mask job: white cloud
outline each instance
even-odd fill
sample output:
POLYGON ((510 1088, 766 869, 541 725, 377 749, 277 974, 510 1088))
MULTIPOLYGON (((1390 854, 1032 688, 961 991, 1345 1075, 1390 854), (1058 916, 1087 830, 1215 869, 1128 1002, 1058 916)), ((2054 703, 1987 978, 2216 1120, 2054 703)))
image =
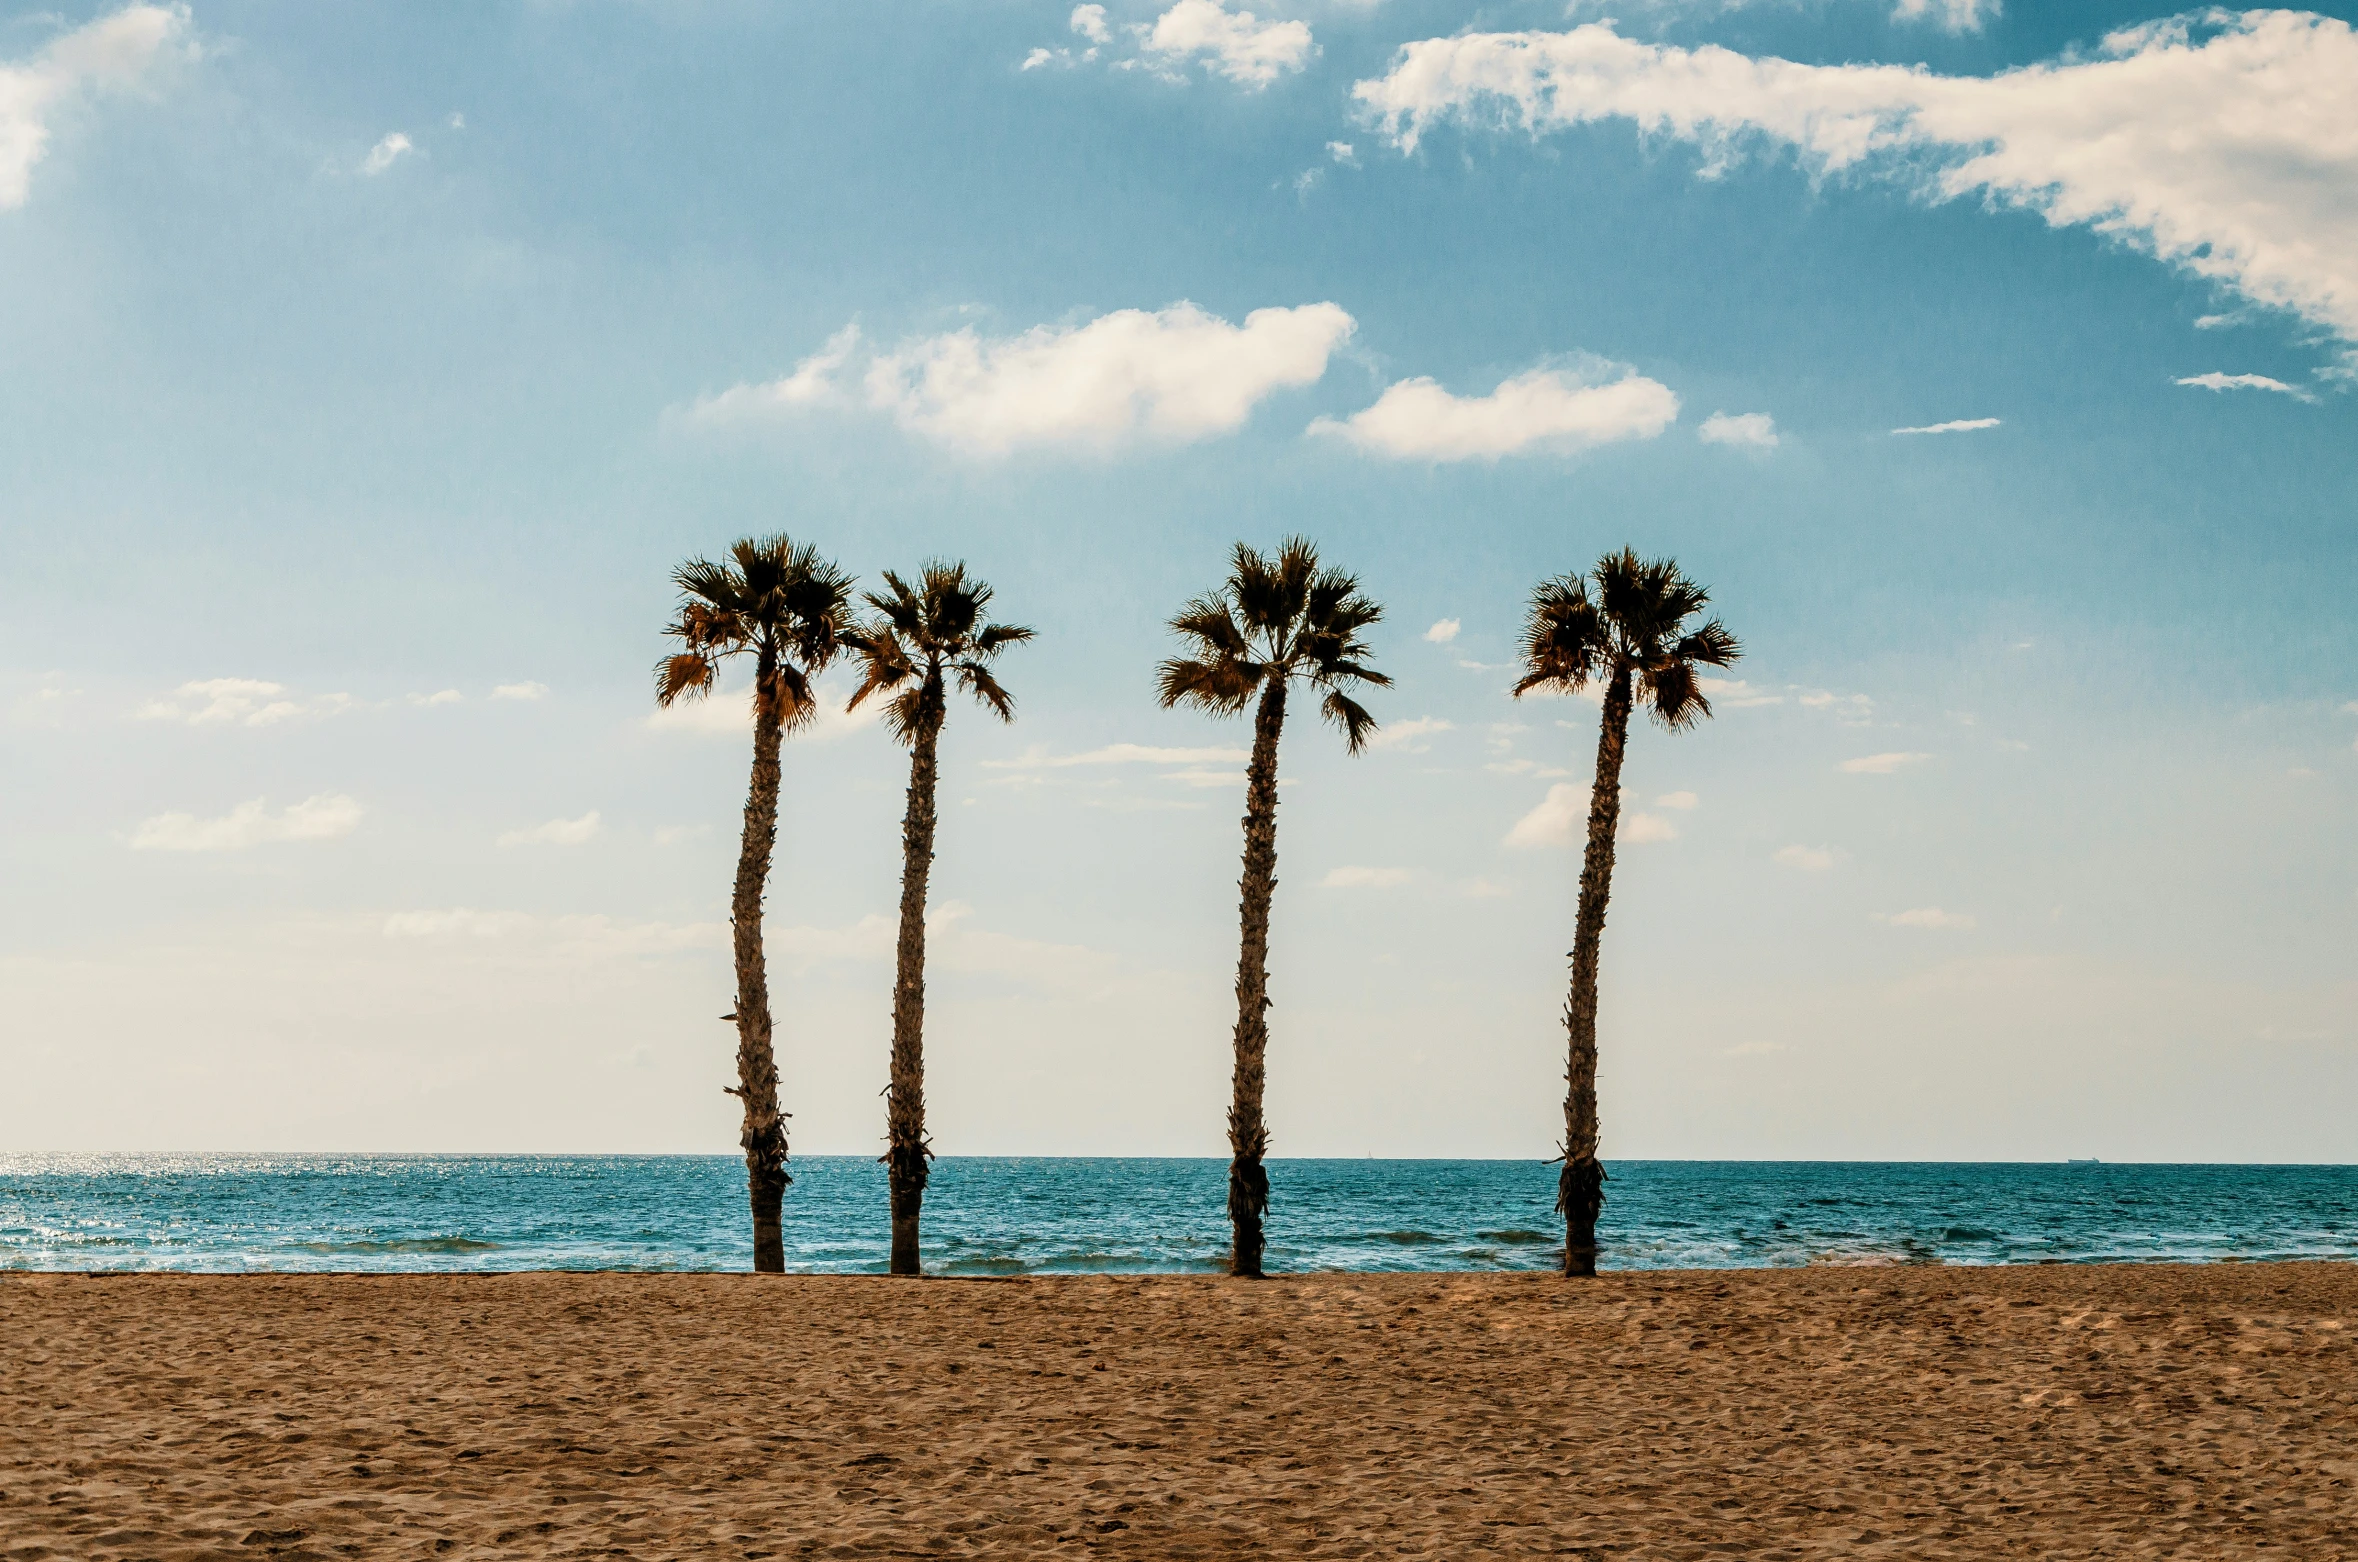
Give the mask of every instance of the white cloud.
MULTIPOLYGON (((1553 784, 1543 800, 1517 822, 1503 842, 1513 848, 1534 849, 1570 846, 1585 841, 1588 815, 1588 790, 1569 783, 1553 784)), ((1616 838, 1622 844, 1642 844, 1664 842, 1678 838, 1675 826, 1661 816, 1624 810, 1619 819, 1616 838)))
POLYGON ((1968 931, 1977 927, 1976 919, 1970 915, 1949 912, 1936 907, 1926 907, 1907 910, 1892 914, 1878 914, 1876 919, 1893 926, 1931 930, 1968 931))
POLYGON ((1953 420, 1929 425, 1892 428, 1889 432, 1894 435, 1931 435, 1982 430, 2001 426, 2002 420, 1995 417, 1953 420))
POLYGON ((1804 708, 1831 710, 1840 721, 1854 725, 1866 724, 1872 717, 1873 700, 1862 694, 1841 695, 1823 689, 1799 689, 1796 702, 1804 708))
POLYGON ((546 684, 536 681, 524 681, 496 686, 491 693, 492 699, 511 701, 537 701, 546 697, 550 691, 546 684))
POLYGON ((1321 881, 1322 887, 1380 889, 1396 887, 1412 882, 1416 876, 1412 870, 1386 867, 1342 866, 1330 870, 1321 881))
POLYGON ((191 725, 222 725, 269 726, 297 718, 334 716, 352 708, 356 703, 349 694, 340 692, 299 700, 291 697, 286 686, 261 679, 223 678, 182 683, 169 699, 150 701, 135 713, 143 719, 181 721, 191 725))
POLYGON ((362 174, 368 176, 379 175, 389 169, 400 158, 414 150, 412 141, 405 133, 394 132, 388 134, 372 147, 361 165, 362 174))
POLYGON ((47 152, 53 117, 66 106, 99 93, 136 90, 170 59, 195 52, 186 40, 191 16, 184 5, 133 5, 55 37, 22 64, 0 65, 0 211, 22 207, 28 198, 31 171, 47 152))
POLYGON ((537 920, 525 913, 481 911, 470 908, 459 907, 443 910, 403 912, 388 915, 383 929, 385 936, 401 938, 438 938, 443 937, 496 938, 531 928, 537 920))
POLYGON ((1218 747, 1157 747, 1124 742, 1077 753, 1057 755, 1036 748, 1013 760, 982 760, 983 769, 1032 769, 1138 763, 1172 765, 1194 765, 1212 763, 1242 763, 1249 759, 1248 750, 1218 747))
POLYGON ((1678 417, 1679 399, 1666 385, 1625 369, 1612 380, 1594 380, 1579 370, 1536 368, 1504 381, 1487 396, 1458 397, 1425 376, 1395 383, 1373 405, 1342 421, 1321 417, 1310 426, 1310 433, 1340 435, 1364 450, 1392 458, 1439 462, 1497 458, 1526 453, 1571 452, 1621 440, 1653 438, 1678 417))
POLYGON ((1422 717, 1384 725, 1368 738, 1366 746, 1372 749, 1397 749, 1408 754, 1429 752, 1430 745, 1423 740, 1436 733, 1453 730, 1453 723, 1444 719, 1422 717))
POLYGON ((1700 677, 1697 681, 1699 687, 1716 708, 1737 709, 1782 704, 1784 696, 1753 687, 1745 680, 1700 677))
POLYGON ((465 697, 461 691, 454 689, 444 689, 429 695, 411 694, 407 702, 415 706, 432 707, 461 703, 465 697))
POLYGON ((1699 799, 1696 793, 1682 790, 1664 794, 1655 800, 1655 806, 1678 811, 1692 811, 1699 807, 1699 799))
POLYGON ((1327 142, 1326 148, 1332 160, 1338 163, 1357 167, 1357 158, 1354 144, 1338 140, 1327 142))
POLYGON ((1919 752, 1888 752, 1854 758, 1841 762, 1838 768, 1842 773, 1888 775, 1929 760, 1931 755, 1919 752))
MULTIPOLYGON (((691 409, 691 417, 714 422, 723 422, 841 402, 845 398, 834 376, 848 363, 862 342, 859 325, 853 321, 831 336, 819 351, 801 360, 789 375, 759 384, 741 384, 719 394, 700 398, 691 409)), ((1039 63, 1047 51, 1037 49, 1025 69, 1039 63)))
MULTIPOLYGON (((987 338, 970 329, 912 341, 869 361, 861 394, 870 408, 891 413, 906 428, 965 453, 996 456, 1023 447, 1064 445, 1105 449, 1142 440, 1179 444, 1235 430, 1268 395, 1322 378, 1330 356, 1356 328, 1350 315, 1332 302, 1255 310, 1239 326, 1182 301, 1160 311, 1121 310, 1074 327, 1039 326, 1016 337, 987 338)), ((798 411, 823 397, 788 391, 815 362, 807 359, 794 375, 768 386, 742 387, 698 402, 689 415, 702 421, 758 412, 798 411)), ((841 334, 820 359, 849 344, 841 334)))
POLYGON ((1200 60, 1210 72, 1254 89, 1265 88, 1287 72, 1301 70, 1316 51, 1310 27, 1300 20, 1260 20, 1250 11, 1229 12, 1218 0, 1180 0, 1160 16, 1143 39, 1143 51, 1175 69, 1200 60))
POLYGON ((1773 860, 1782 865, 1810 872, 1826 872, 1835 865, 1835 854, 1829 850, 1795 844, 1780 848, 1773 855, 1773 860))
POLYGON ((586 843, 601 832, 600 812, 593 810, 575 819, 555 819, 533 827, 505 832, 498 836, 496 844, 501 847, 536 845, 572 846, 586 843))
POLYGON ((364 815, 364 807, 351 797, 339 794, 320 794, 270 813, 266 799, 255 799, 237 806, 226 815, 208 820, 180 811, 151 817, 136 827, 128 843, 133 849, 195 852, 242 850, 262 844, 336 839, 350 834, 364 815))
POLYGON ((1724 172, 1748 141, 1791 145, 1815 172, 1883 168, 1927 199, 1972 197, 2040 213, 2051 226, 2088 226, 2358 343, 2358 92, 2358 34, 2347 21, 2291 11, 2211 12, 2130 27, 2107 37, 2098 51, 1984 77, 1950 77, 1903 65, 1810 65, 1707 47, 1692 50, 1623 38, 1606 22, 1554 33, 1467 34, 1406 45, 1385 77, 1356 84, 1357 101, 1404 150, 1442 119, 1522 127, 1536 133, 1614 117, 1703 146, 1707 176, 1724 172))
POLYGON ((1771 415, 1763 413, 1732 415, 1716 412, 1703 421, 1698 430, 1698 437, 1702 442, 1771 450, 1779 445, 1780 440, 1771 415))
POLYGON ((1424 633, 1423 637, 1427 642, 1437 644, 1449 644, 1456 639, 1462 626, 1457 618, 1444 618, 1437 621, 1424 633))
POLYGON ((1096 44, 1102 45, 1112 41, 1105 5, 1099 4, 1082 4, 1074 8, 1069 17, 1069 30, 1096 44))
POLYGON ((455 132, 463 132, 468 126, 463 112, 453 111, 447 116, 446 121, 448 128, 455 132))
POLYGON ((1952 34, 1979 31, 1985 20, 2000 13, 2000 0, 1898 0, 1890 17, 1895 23, 1931 19, 1944 31, 1952 34))
POLYGON ((1166 774, 1161 779, 1196 788, 1206 788, 1242 786, 1247 778, 1244 771, 1218 771, 1205 768, 1189 768, 1166 774))
POLYGON ((2176 385, 2222 391, 2233 389, 2258 389, 2284 394, 2306 401, 2315 399, 2308 390, 2268 376, 2253 373, 2231 375, 2214 371, 2198 375, 2179 378, 2174 381, 2176 385))

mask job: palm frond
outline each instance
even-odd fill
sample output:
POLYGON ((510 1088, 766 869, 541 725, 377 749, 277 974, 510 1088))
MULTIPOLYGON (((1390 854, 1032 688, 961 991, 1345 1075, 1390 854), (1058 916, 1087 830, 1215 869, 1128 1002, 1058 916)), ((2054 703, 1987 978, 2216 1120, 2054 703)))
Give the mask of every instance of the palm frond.
POLYGON ((1038 637, 1036 631, 1026 626, 992 624, 986 626, 973 636, 971 646, 973 655, 985 658, 995 657, 1005 646, 1029 642, 1038 637))
POLYGON ((1355 756, 1361 752, 1367 739, 1377 729, 1377 723, 1370 713, 1337 690, 1330 690, 1321 702, 1321 714, 1341 729, 1346 737, 1347 752, 1355 756))
POLYGON ((1268 671, 1263 665, 1245 660, 1225 657, 1206 660, 1175 658, 1164 661, 1157 670, 1158 702, 1165 709, 1184 704, 1219 714, 1241 713, 1268 671))
POLYGON ((1680 640, 1673 653, 1680 661, 1717 667, 1727 667, 1742 656, 1741 642, 1716 618, 1680 640))
POLYGON ((1536 586, 1527 615, 1522 650, 1524 672, 1512 690, 1517 697, 1540 687, 1574 693, 1602 674, 1612 644, 1607 624, 1581 576, 1566 574, 1536 586))
POLYGON ((709 694, 717 678, 717 666, 713 656, 691 651, 678 653, 659 660, 655 667, 656 700, 659 707, 667 708, 680 698, 696 698, 709 694))
POLYGON ((1003 722, 1011 723, 1014 718, 1014 704, 1012 696, 997 682, 987 667, 979 661, 967 660, 953 664, 961 688, 978 699, 1003 722))
POLYGON ((1248 655, 1250 648, 1246 635, 1238 625, 1230 604, 1217 595, 1208 595, 1191 600, 1169 622, 1168 627, 1176 634, 1195 643, 1195 648, 1208 657, 1240 658, 1248 655))
POLYGON ((1668 731, 1686 730, 1712 714, 1708 700, 1699 687, 1692 663, 1672 661, 1640 674, 1640 689, 1656 722, 1668 731))
POLYGON ((815 693, 803 671, 790 662, 780 659, 766 683, 758 679, 755 694, 757 715, 765 710, 775 713, 783 728, 790 731, 807 724, 816 714, 815 693))

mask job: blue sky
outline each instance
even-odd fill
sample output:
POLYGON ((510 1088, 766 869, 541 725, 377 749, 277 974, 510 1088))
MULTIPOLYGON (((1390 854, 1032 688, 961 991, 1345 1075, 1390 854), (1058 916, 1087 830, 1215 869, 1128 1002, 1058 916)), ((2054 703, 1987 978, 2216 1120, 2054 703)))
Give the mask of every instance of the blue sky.
MULTIPOLYGON (((1605 972, 1606 1155, 2349 1160, 2358 1062, 2358 534, 2358 112, 2351 7, 2174 24, 2158 9, 1873 3, 1554 5, 1107 3, 837 7, 694 4, 11 9, 0 27, 0 935, 0 1142, 17 1148, 730 1149, 725 898, 747 755, 733 707, 651 724, 647 687, 677 559, 784 526, 862 573, 964 556, 1042 638, 1007 658, 1017 724, 959 711, 948 733, 929 1091, 944 1152, 1220 1153, 1243 731, 1152 707, 1164 617, 1217 578, 1228 543, 1307 532, 1384 602, 1385 744, 1356 761, 1304 722, 1285 751, 1270 1110, 1277 1153, 1547 1156, 1559 1117, 1562 977, 1595 707, 1507 699, 1508 656, 1529 586, 1623 544, 1680 558, 1749 647, 1701 731, 1637 734, 1605 972)), ((842 720, 794 744, 769 923, 797 1149, 864 1152, 880 1137, 902 758, 871 725, 842 720)))

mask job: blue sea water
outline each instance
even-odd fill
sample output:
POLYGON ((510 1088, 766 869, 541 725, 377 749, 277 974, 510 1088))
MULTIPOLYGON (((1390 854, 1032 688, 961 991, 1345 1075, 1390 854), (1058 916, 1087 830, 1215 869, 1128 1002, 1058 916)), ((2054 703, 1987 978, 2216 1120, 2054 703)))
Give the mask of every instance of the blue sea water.
MULTIPOLYGON (((734 1157, 209 1155, 0 1156, 0 1269, 193 1270, 744 1269, 751 1263, 741 1164, 734 1157)), ((1651 1161, 1610 1163, 1601 1263, 1608 1268, 1744 1268, 1812 1264, 2358 1258, 2358 1167, 1651 1161)), ((927 1268, 946 1274, 1216 1271, 1226 1246, 1224 1162, 1205 1159, 943 1158, 925 1201, 927 1268)), ((1552 1166, 1506 1161, 1284 1160, 1271 1163, 1270 1268, 1281 1270, 1546 1269, 1561 1256, 1552 1166)), ((867 1158, 799 1158, 784 1213, 789 1269, 880 1273, 888 1253, 884 1169, 867 1158)))

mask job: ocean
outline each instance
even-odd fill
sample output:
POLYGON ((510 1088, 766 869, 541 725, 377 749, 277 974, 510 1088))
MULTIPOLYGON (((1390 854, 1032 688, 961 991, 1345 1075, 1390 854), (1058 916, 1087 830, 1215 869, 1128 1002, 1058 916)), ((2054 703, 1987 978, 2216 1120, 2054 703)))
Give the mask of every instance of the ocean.
MULTIPOLYGON (((0 1269, 252 1271, 531 1269, 733 1270, 750 1266, 741 1162, 734 1157, 163 1154, 0 1156, 0 1269)), ((1610 1163, 1600 1266, 1613 1269, 1782 1267, 1802 1265, 2358 1258, 2358 1167, 1936 1163, 1623 1161, 1610 1163)), ((1225 1162, 1209 1159, 942 1158, 926 1199, 926 1267, 947 1275, 1218 1271, 1225 1247, 1225 1162)), ((1273 1271, 1550 1269, 1561 1255, 1552 1166, 1522 1161, 1274 1160, 1267 1264, 1273 1271)), ((865 1157, 799 1158, 784 1211, 790 1270, 882 1273, 888 1249, 884 1168, 865 1157)))

